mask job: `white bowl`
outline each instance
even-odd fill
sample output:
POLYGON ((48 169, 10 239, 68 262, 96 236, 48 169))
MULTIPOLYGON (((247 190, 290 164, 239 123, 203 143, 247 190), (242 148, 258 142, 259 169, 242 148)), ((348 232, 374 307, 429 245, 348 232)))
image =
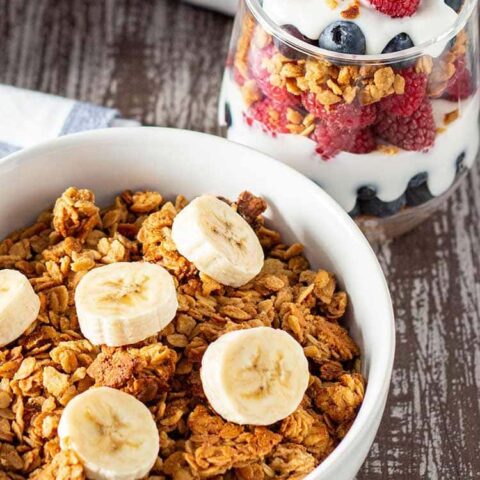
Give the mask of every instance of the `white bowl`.
POLYGON ((67 136, 9 156, 0 161, 0 239, 14 229, 27 225, 68 186, 88 187, 94 191, 100 204, 107 204, 123 189, 156 189, 166 196, 182 193, 189 198, 208 192, 233 198, 246 189, 265 197, 270 207, 267 216, 289 241, 295 240, 305 244, 307 256, 314 267, 329 269, 334 272, 349 295, 352 308, 349 321, 350 331, 362 349, 364 373, 368 380, 364 402, 350 431, 333 453, 309 476, 307 480, 352 480, 366 457, 377 431, 384 409, 390 382, 395 346, 394 321, 391 301, 385 279, 373 251, 352 220, 331 198, 312 182, 292 169, 262 154, 219 138, 193 132, 156 128, 133 128, 102 130, 67 136))

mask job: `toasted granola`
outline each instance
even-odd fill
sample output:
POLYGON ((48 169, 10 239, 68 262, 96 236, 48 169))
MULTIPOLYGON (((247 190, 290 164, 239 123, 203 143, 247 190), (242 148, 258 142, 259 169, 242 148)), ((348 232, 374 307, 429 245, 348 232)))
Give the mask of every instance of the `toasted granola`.
POLYGON ((71 187, 58 199, 53 210, 42 213, 31 227, 13 233, 0 243, 0 268, 14 268, 26 274, 41 300, 41 310, 36 322, 16 341, 0 349, 0 479, 77 480, 87 478, 82 465, 72 451, 60 451, 57 428, 64 406, 75 396, 94 386, 109 386, 130 393, 148 406, 157 424, 160 435, 160 455, 148 478, 152 480, 184 480, 205 478, 246 480, 279 479, 301 479, 323 461, 347 433, 363 400, 365 381, 359 372, 359 349, 342 324, 348 303, 346 293, 340 290, 332 272, 311 270, 300 244, 284 245, 279 234, 268 227, 261 215, 267 206, 264 200, 244 191, 232 206, 252 225, 265 251, 265 262, 261 273, 246 285, 237 289, 225 286, 202 274, 177 251, 171 237, 171 226, 176 215, 187 203, 182 195, 168 203, 159 192, 124 192, 105 210, 98 209, 92 192, 71 187), (203 392, 199 371, 203 354, 210 343, 226 332, 257 326, 281 327, 300 342, 310 363, 310 386, 299 408, 284 420, 268 427, 242 426, 227 422, 212 411, 203 392), (93 346, 80 334, 74 301, 75 286, 87 271, 108 263, 141 260, 155 262, 163 266, 175 277, 179 306, 175 320, 157 335, 135 345, 115 348, 93 346))

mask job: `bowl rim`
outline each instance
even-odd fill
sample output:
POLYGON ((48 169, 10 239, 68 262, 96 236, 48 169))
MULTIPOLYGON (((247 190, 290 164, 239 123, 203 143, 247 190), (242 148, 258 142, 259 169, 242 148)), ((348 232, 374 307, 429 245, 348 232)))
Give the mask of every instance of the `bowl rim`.
POLYGON ((384 338, 385 358, 378 360, 381 376, 373 387, 369 385, 367 377, 367 386, 363 403, 348 433, 327 458, 305 478, 313 480, 320 475, 326 476, 333 474, 342 460, 348 461, 348 456, 354 453, 357 447, 361 445, 365 434, 372 429, 376 429, 384 413, 385 403, 390 386, 395 353, 395 323, 393 306, 386 279, 379 262, 372 248, 358 227, 348 214, 322 189, 317 184, 289 166, 252 148, 235 143, 223 138, 204 133, 186 130, 162 127, 120 127, 94 130, 72 134, 46 141, 0 158, 0 176, 5 168, 9 171, 24 163, 33 162, 37 158, 54 150, 84 146, 89 143, 126 140, 130 138, 139 140, 143 138, 142 144, 147 144, 152 135, 177 136, 180 142, 205 142, 205 146, 210 143, 212 149, 221 144, 228 148, 249 154, 249 163, 253 155, 255 158, 255 165, 263 164, 270 168, 292 177, 296 183, 302 183, 302 191, 307 192, 324 208, 330 209, 332 220, 349 232, 349 242, 355 242, 367 257, 371 273, 376 276, 378 285, 377 298, 383 304, 385 328, 389 338, 384 338))

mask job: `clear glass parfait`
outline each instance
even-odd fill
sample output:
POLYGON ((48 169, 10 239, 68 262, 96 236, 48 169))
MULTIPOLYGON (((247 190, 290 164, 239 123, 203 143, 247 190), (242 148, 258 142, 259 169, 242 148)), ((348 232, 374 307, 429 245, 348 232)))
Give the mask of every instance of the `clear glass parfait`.
MULTIPOLYGON (((478 12, 476 0, 445 0, 458 10, 455 22, 434 38, 412 47, 409 35, 402 32, 384 46, 383 53, 365 54, 364 38, 354 35, 351 47, 356 53, 335 52, 318 47, 323 41, 303 34, 298 26, 308 27, 308 11, 296 16, 284 11, 286 19, 298 25, 276 22, 258 0, 242 0, 237 14, 221 96, 220 121, 226 127, 228 139, 256 148, 294 167, 319 184, 351 214, 370 239, 375 240, 393 237, 405 233, 427 218, 455 188, 475 161, 479 147, 478 115, 479 111, 479 87, 478 12)), ((347 44, 355 18, 362 19, 364 29, 375 24, 367 22, 372 9, 364 12, 366 0, 355 0, 340 14, 349 20, 329 31, 327 41, 341 41, 347 44)), ((389 31, 390 26, 377 23, 379 32, 371 43, 378 44, 389 31)), ((418 21, 424 21, 436 22, 435 14, 422 10, 418 21)), ((439 25, 432 23, 431 31, 439 31, 439 25)), ((397 29, 404 24, 393 22, 397 29)), ((368 30, 363 36, 369 41, 368 30)), ((444 0, 421 0, 427 2, 444 0)))

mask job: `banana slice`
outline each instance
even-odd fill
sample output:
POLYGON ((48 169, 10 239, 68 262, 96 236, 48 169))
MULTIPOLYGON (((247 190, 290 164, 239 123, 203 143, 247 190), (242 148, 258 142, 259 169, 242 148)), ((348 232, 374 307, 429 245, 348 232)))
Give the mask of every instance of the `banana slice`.
POLYGON ((269 425, 283 419, 295 411, 301 402, 309 382, 309 366, 301 345, 284 331, 267 327, 258 327, 250 329, 229 332, 210 344, 202 358, 201 378, 204 391, 214 410, 225 419, 238 424, 261 425, 269 425))
POLYGON ((94 345, 120 346, 136 343, 159 332, 173 320, 178 307, 175 285, 172 276, 162 267, 154 264, 139 262, 134 263, 120 262, 90 270, 80 281, 76 290, 75 299, 80 328, 84 336, 94 345))
POLYGON ((153 467, 159 452, 159 434, 154 419, 146 406, 130 394, 108 387, 101 387, 90 389, 70 400, 63 412, 57 429, 62 450, 73 450, 83 464, 88 478, 95 480, 135 480, 146 476, 153 467))
POLYGON ((18 271, 14 270, 5 269, 0 271, 0 347, 5 346, 20 337, 37 318, 40 308, 40 299, 34 291, 27 277, 18 271))
POLYGON ((211 195, 204 195, 195 199, 176 216, 172 228, 172 237, 179 252, 196 266, 199 271, 208 275, 222 284, 234 287, 239 287, 245 284, 258 274, 263 266, 264 260, 263 250, 257 236, 251 227, 243 218, 224 202, 211 195))

